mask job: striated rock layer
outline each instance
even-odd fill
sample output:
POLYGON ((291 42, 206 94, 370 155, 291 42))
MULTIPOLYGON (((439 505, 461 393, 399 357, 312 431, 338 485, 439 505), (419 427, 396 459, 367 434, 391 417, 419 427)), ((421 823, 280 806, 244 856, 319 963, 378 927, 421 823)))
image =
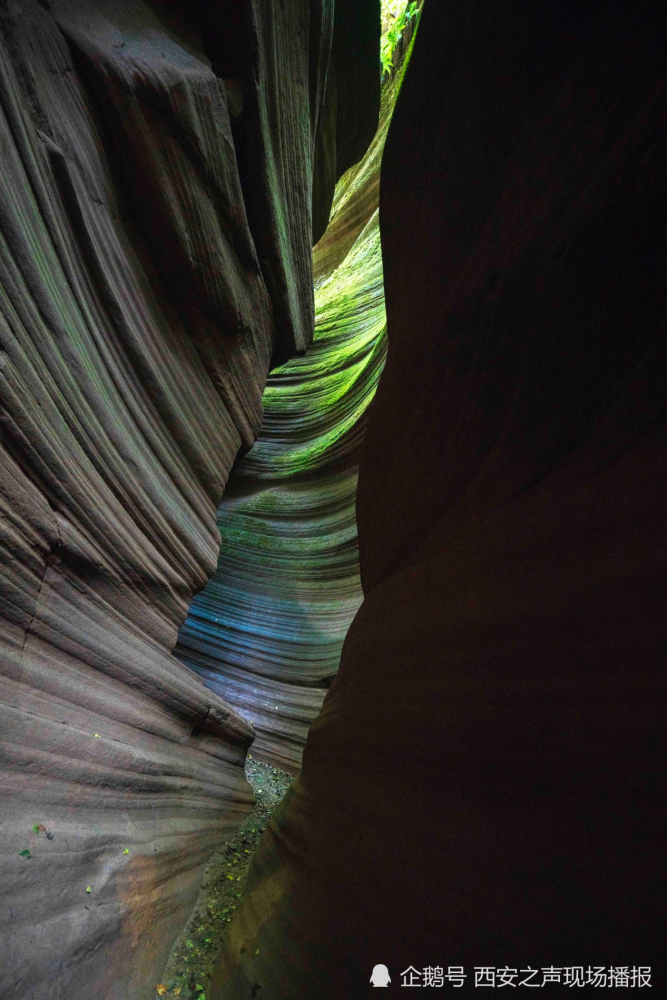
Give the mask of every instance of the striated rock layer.
POLYGON ((473 967, 582 967, 611 967, 652 967, 654 988, 664 982, 664 768, 666 544, 665 267, 665 45, 662 11, 649 2, 502 4, 485 0, 476 4, 427 2, 383 157, 380 211, 389 347, 365 436, 357 506, 364 601, 346 637, 339 671, 308 736, 300 772, 260 844, 209 999, 317 1000, 366 996, 374 964, 386 963, 395 989, 411 965, 421 986, 424 967, 463 965, 467 976, 461 995, 476 995, 473 967))
POLYGON ((362 162, 349 170, 339 182, 327 231, 314 249, 316 326, 313 345, 306 354, 270 374, 264 396, 264 423, 256 444, 233 472, 217 517, 223 543, 217 571, 203 592, 195 597, 174 653, 199 673, 207 685, 252 722, 256 735, 252 754, 294 771, 299 767, 308 727, 316 716, 337 669, 344 637, 361 601, 355 509, 358 463, 368 407, 374 394, 386 352, 386 330, 378 216, 378 193, 381 156, 402 74, 396 73, 384 88, 380 123, 374 140, 362 162))
POLYGON ((236 454, 251 447, 262 420, 261 396, 270 364, 304 349, 312 336, 311 200, 319 217, 327 210, 319 149, 336 150, 336 132, 348 122, 359 143, 376 129, 379 85, 347 112, 342 97, 325 117, 325 94, 341 65, 365 80, 364 46, 372 45, 373 26, 347 50, 335 21, 356 5, 304 2, 247 4, 243 32, 251 57, 229 81, 217 78, 201 39, 220 61, 235 38, 214 39, 215 4, 151 3, 140 0, 3 0, 0 4, 0 398, 2 467, 0 673, 2 911, 0 915, 0 996, 28 1000, 101 997, 129 1000, 153 996, 157 973, 191 906, 205 861, 248 812, 252 796, 242 770, 253 727, 170 654, 192 596, 213 573, 220 540, 214 515, 236 454), (271 205, 278 221, 271 230, 257 205, 271 205))

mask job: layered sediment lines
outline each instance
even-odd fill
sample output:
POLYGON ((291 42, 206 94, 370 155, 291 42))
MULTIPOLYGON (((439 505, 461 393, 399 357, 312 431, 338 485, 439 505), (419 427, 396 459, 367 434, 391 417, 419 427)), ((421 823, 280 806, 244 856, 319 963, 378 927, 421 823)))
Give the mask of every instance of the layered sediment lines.
MULTIPOLYGON (((170 653, 193 594, 202 589, 215 568, 220 543, 214 515, 237 452, 250 448, 262 422, 261 398, 270 364, 305 348, 312 334, 311 201, 323 212, 318 148, 332 149, 346 113, 322 115, 336 29, 330 4, 249 4, 252 62, 242 62, 228 86, 213 71, 201 38, 206 4, 8 0, 0 6, 0 330, 2 617, 0 625, 1 836, 3 902, 0 996, 44 1000, 102 997, 130 1000, 152 996, 157 975, 193 901, 203 866, 222 838, 234 832, 252 804, 242 765, 254 731, 249 723, 170 653), (257 241, 258 205, 270 204, 284 221, 257 241), (238 149, 253 143, 258 153, 250 174, 238 149)), ((357 105, 352 116, 359 136, 364 128, 357 105)), ((376 123, 365 121, 368 142, 376 123)))
POLYGON ((667 598, 665 344, 665 42, 662 12, 650 2, 506 4, 486 0, 474 5, 427 2, 385 149, 379 202, 389 343, 387 361, 371 408, 360 466, 357 512, 364 601, 345 640, 340 668, 308 736, 301 769, 255 852, 243 903, 230 926, 227 950, 206 997, 227 1000, 255 993, 265 1000, 346 1000, 366 994, 374 965, 384 962, 399 989, 403 970, 421 987, 425 969, 464 966, 464 996, 476 995, 474 967, 535 969, 541 986, 543 969, 561 968, 561 988, 585 979, 592 966, 652 967, 654 985, 664 981, 665 898, 660 883, 665 851, 665 602, 667 598))
POLYGON ((355 509, 358 465, 367 415, 386 356, 386 330, 378 213, 380 163, 391 116, 402 77, 402 68, 383 87, 379 127, 364 159, 345 174, 336 188, 329 227, 313 251, 316 320, 313 345, 304 357, 295 359, 270 374, 264 396, 264 422, 257 443, 233 472, 218 514, 222 543, 217 571, 205 590, 195 597, 174 653, 253 725, 256 735, 252 754, 293 771, 298 769, 308 729, 337 670, 345 635, 361 601, 355 509))
POLYGON ((392 100, 385 94, 385 115, 366 159, 340 181, 328 230, 314 251, 316 324, 314 342, 304 358, 297 358, 270 374, 264 396, 264 423, 255 446, 234 471, 217 516, 222 540, 218 570, 203 592, 194 599, 174 652, 203 678, 207 686, 235 707, 255 727, 254 755, 292 770, 298 769, 307 728, 320 709, 324 694, 338 667, 342 642, 361 600, 355 508, 358 463, 368 407, 374 394, 385 356, 385 316, 377 206, 379 166, 392 100))

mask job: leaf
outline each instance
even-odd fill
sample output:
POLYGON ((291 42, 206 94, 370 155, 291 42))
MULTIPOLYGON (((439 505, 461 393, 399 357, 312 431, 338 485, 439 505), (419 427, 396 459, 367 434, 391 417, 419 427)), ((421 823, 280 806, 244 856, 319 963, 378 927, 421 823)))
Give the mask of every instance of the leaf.
POLYGON ((125 848, 123 852, 125 856, 129 854, 129 849, 125 848))
POLYGON ((97 738, 101 738, 99 733, 94 733, 94 737, 97 738))
POLYGON ((91 893, 91 886, 87 886, 86 889, 86 891, 87 893, 91 893))
POLYGON ((34 824, 33 827, 33 832, 38 833, 40 829, 40 825, 38 824, 34 824))
POLYGON ((161 996, 165 995, 168 991, 167 985, 163 984, 157 984, 155 988, 156 988, 157 993, 161 996))
POLYGON ((204 988, 199 984, 197 983, 195 988, 197 992, 202 992, 204 988))
POLYGON ((26 858, 30 858, 31 857, 31 853, 29 849, 25 849, 21 851, 20 850, 19 855, 26 858))

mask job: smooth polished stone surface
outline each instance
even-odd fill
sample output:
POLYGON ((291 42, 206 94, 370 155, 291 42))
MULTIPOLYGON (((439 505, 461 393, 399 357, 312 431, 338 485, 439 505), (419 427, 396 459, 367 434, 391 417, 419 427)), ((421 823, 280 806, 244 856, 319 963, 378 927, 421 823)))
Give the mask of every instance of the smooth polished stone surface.
POLYGON ((253 724, 256 734, 253 755, 294 771, 298 770, 309 725, 318 714, 327 688, 337 671, 344 638, 361 601, 355 509, 358 465, 367 416, 386 354, 386 328, 378 220, 378 193, 381 156, 400 80, 400 73, 384 87, 379 127, 364 159, 345 174, 337 186, 329 228, 313 251, 316 317, 314 342, 304 358, 297 358, 270 374, 264 396, 264 422, 259 439, 232 474, 217 516, 223 544, 216 573, 203 592, 195 597, 174 652, 198 672, 209 688, 223 697, 253 724))
MULTIPOLYGON (((262 392, 271 363, 304 348, 312 336, 311 210, 318 143, 331 146, 336 120, 321 120, 322 93, 314 84, 327 76, 335 32, 333 4, 262 3, 262 16, 278 27, 262 44, 260 89, 264 117, 247 128, 273 152, 272 169, 248 178, 238 166, 238 144, 245 117, 237 86, 216 77, 201 37, 206 5, 118 0, 8 0, 0 5, 0 409, 1 451, 0 791, 1 915, 0 996, 22 1000, 149 1000, 173 940, 188 917, 207 860, 223 839, 234 834, 252 804, 242 768, 253 726, 171 654, 193 594, 201 590, 215 569, 220 539, 214 516, 236 455, 251 446, 262 422, 262 392), (259 252, 249 201, 270 202, 293 221, 259 252), (294 13, 309 29, 292 37, 286 18, 294 13)), ((328 209, 318 188, 318 213, 328 209)))
POLYGON ((662 9, 649 2, 427 3, 382 160, 380 211, 389 354, 370 412, 360 467, 357 512, 364 601, 345 639, 340 669, 309 732, 301 769, 254 855, 243 905, 236 913, 208 1000, 327 1000, 366 997, 374 965, 387 964, 396 993, 404 970, 464 965, 467 976, 462 996, 478 996, 473 968, 651 967, 653 990, 664 982, 665 726, 666 483, 665 174, 667 163, 664 103, 667 60, 662 9))

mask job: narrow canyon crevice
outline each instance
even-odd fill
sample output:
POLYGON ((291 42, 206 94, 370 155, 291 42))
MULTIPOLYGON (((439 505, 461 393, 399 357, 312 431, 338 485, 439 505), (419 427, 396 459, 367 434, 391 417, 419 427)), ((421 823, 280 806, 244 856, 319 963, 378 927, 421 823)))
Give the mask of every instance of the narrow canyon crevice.
POLYGON ((627 985, 663 988, 665 901, 658 876, 664 844, 665 517, 665 201, 665 41, 652 4, 441 4, 428 1, 385 145, 380 184, 380 223, 388 334, 388 356, 369 415, 362 449, 356 506, 364 600, 345 638, 339 670, 308 733, 301 768, 258 849, 208 997, 317 1000, 366 996, 375 966, 387 966, 393 991, 426 982, 425 970, 464 968, 460 987, 448 980, 425 987, 475 996, 499 969, 536 969, 535 983, 556 995, 627 985))
POLYGON ((393 72, 385 74, 378 130, 364 158, 343 175, 337 186, 328 228, 314 249, 315 327, 313 344, 306 353, 270 373, 265 391, 262 430, 253 448, 233 470, 217 515, 222 541, 218 568, 207 587, 195 597, 174 652, 255 727, 254 756, 295 772, 299 768, 306 734, 337 671, 343 640, 362 599, 355 512, 358 465, 368 411, 386 356, 386 326, 378 212, 380 162, 416 19, 407 24, 395 52, 393 72))
POLYGON ((555 995, 664 985, 664 714, 666 561, 665 40, 662 8, 648 0, 426 1, 421 5, 375 0, 0 0, 0 877, 0 1000, 150 1000, 175 940, 188 921, 210 858, 238 835, 254 804, 244 770, 248 753, 295 776, 257 846, 205 1000, 357 1000, 380 984, 397 994, 406 969, 420 987, 477 996, 480 970, 557 969, 543 987, 555 995), (461 987, 432 971, 463 967, 461 987))

